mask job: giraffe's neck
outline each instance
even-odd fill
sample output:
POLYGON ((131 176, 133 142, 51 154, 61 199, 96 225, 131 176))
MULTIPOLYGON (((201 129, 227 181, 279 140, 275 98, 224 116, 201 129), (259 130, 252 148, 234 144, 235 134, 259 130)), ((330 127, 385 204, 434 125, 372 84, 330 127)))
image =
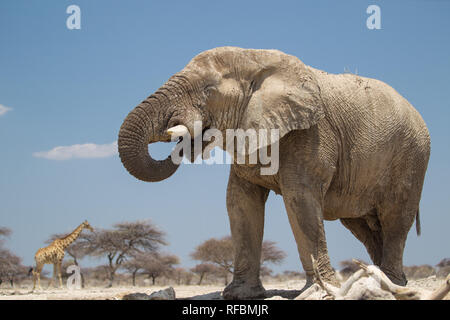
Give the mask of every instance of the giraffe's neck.
POLYGON ((74 231, 67 236, 59 240, 64 249, 67 247, 76 240, 82 231, 84 227, 84 226, 82 223, 81 225, 77 227, 74 231))

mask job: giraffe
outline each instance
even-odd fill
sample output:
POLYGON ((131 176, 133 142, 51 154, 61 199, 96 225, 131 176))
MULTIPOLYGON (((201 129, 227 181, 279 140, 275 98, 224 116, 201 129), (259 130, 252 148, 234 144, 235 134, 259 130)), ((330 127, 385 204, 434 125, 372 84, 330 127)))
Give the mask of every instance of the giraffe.
POLYGON ((82 224, 81 224, 72 232, 66 236, 62 238, 55 239, 49 246, 42 248, 38 249, 35 255, 35 259, 36 265, 35 269, 31 268, 30 270, 33 274, 33 291, 36 286, 36 277, 38 281, 38 286, 41 290, 40 281, 40 274, 44 265, 47 264, 53 264, 53 275, 49 285, 49 288, 53 283, 53 281, 57 273, 60 283, 60 287, 62 287, 61 266, 65 253, 65 249, 78 238, 82 230, 86 228, 93 232, 94 230, 90 225, 86 219, 82 224))

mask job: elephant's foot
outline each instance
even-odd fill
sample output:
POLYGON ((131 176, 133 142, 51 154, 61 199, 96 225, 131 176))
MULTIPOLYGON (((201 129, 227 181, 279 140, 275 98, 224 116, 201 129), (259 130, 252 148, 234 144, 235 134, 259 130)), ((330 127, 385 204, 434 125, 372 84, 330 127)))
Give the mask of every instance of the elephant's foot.
POLYGON ((393 283, 400 286, 406 286, 407 282, 407 280, 405 275, 403 272, 399 273, 393 272, 386 268, 384 267, 382 267, 380 268, 393 283))
MULTIPOLYGON (((324 270, 323 269, 319 271, 320 277, 321 280, 335 287, 340 288, 341 284, 338 280, 334 271, 330 268, 324 270)), ((306 272, 306 283, 303 289, 301 290, 304 290, 308 288, 313 284, 317 282, 316 276, 315 276, 314 272, 306 272)))
POLYGON ((299 296, 301 294, 309 288, 315 283, 315 281, 314 277, 308 277, 308 274, 306 278, 306 282, 305 284, 300 290, 299 296))
POLYGON ((239 300, 256 299, 265 298, 265 290, 261 283, 250 285, 248 283, 241 281, 235 281, 233 280, 224 290, 222 294, 225 300, 239 300))
POLYGON ((333 286, 338 288, 342 286, 341 285, 339 281, 337 279, 334 272, 333 273, 333 274, 329 276, 322 278, 324 282, 331 284, 333 286))

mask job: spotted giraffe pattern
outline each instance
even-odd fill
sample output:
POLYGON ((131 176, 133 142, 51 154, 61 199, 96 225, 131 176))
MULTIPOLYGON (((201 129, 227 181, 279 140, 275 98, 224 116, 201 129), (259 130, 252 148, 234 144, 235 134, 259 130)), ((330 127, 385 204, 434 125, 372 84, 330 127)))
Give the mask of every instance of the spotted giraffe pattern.
POLYGON ((47 264, 53 264, 54 268, 53 271, 53 275, 49 287, 51 286, 56 275, 58 275, 60 286, 62 288, 61 266, 65 253, 65 249, 72 243, 76 240, 81 233, 84 228, 91 230, 89 231, 94 231, 90 225, 87 220, 81 224, 72 232, 68 235, 62 238, 55 239, 49 246, 40 249, 36 252, 35 257, 36 266, 34 270, 32 270, 33 274, 33 291, 36 286, 36 278, 38 281, 38 286, 41 290, 40 281, 40 275, 44 265, 47 264))

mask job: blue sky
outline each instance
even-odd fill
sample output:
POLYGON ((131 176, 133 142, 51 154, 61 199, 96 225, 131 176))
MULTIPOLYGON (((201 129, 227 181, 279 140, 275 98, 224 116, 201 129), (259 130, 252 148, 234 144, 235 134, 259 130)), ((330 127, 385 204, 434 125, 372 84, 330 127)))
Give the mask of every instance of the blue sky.
MULTIPOLYGON (((0 2, 0 225, 14 230, 7 245, 28 264, 32 263, 35 252, 51 234, 69 231, 87 218, 94 227, 109 227, 116 222, 149 218, 167 233, 170 244, 167 250, 180 256, 183 266, 194 266, 188 254, 205 239, 230 234, 225 204, 225 193, 229 170, 227 165, 206 166, 184 165, 169 180, 151 184, 138 181, 128 174, 109 145, 116 140, 119 128, 127 113, 200 52, 214 47, 228 45, 250 48, 278 49, 298 57, 306 64, 333 73, 341 73, 346 70, 387 82, 412 103, 425 119, 431 135, 432 151, 421 203, 422 236, 417 237, 412 227, 404 254, 404 264, 435 264, 448 255, 450 213, 448 208, 450 169, 449 135, 450 102, 450 1, 323 1, 126 1, 36 1, 10 0, 0 2), (71 146, 88 143, 94 144, 87 151, 78 146, 65 151, 89 157, 64 160, 54 160, 37 156, 58 146, 71 146), (372 3, 381 7, 381 30, 368 30, 366 9, 372 3), (68 30, 66 7, 76 3, 81 9, 81 30, 68 30), (103 157, 89 158, 100 153, 103 157)), ((275 241, 288 255, 284 263, 273 270, 302 270, 281 197, 271 194, 267 203, 265 238, 275 241)), ((338 221, 326 222, 326 232, 331 263, 337 267, 339 261, 353 257, 369 260, 364 248, 338 221)), ((170 145, 156 145, 151 149, 162 157, 170 151, 170 145)))

